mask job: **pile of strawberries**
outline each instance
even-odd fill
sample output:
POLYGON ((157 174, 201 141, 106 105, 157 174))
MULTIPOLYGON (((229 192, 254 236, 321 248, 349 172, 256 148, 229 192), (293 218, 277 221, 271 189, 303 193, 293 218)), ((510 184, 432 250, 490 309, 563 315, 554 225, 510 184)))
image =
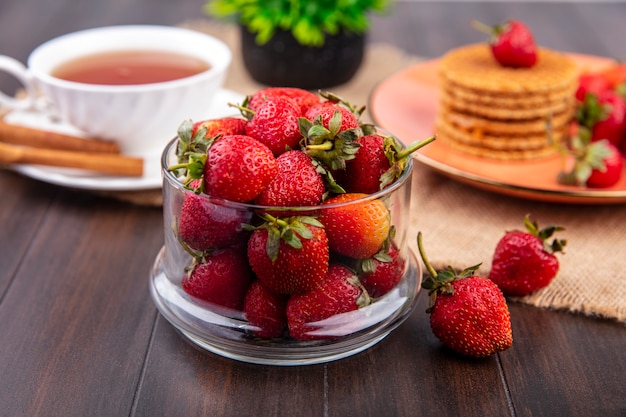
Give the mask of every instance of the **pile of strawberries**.
POLYGON ((621 179, 626 151, 626 64, 616 64, 600 71, 586 73, 580 76, 578 88, 576 92, 577 110, 570 135, 570 141, 567 153, 573 156, 574 164, 570 170, 560 174, 559 181, 564 184, 577 185, 596 188, 606 188, 617 184, 621 179))
POLYGON ((358 109, 331 93, 316 94, 296 88, 265 88, 249 96, 240 104, 234 105, 242 116, 181 123, 178 134, 177 162, 169 167, 189 190, 176 214, 175 236, 193 260, 181 274, 183 291, 216 307, 241 311, 251 326, 251 336, 265 339, 288 338, 307 340, 328 337, 311 333, 317 328, 312 323, 368 305, 398 285, 406 272, 406 262, 394 240, 395 228, 388 203, 389 195, 370 196, 390 186, 406 173, 411 152, 435 139, 430 138, 404 148, 395 139, 360 121, 363 108, 358 109))

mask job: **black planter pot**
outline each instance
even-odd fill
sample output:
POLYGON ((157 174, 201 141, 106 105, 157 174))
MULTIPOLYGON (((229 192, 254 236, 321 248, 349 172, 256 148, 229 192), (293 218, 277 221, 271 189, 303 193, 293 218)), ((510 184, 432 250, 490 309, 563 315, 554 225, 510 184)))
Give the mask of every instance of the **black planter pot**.
POLYGON ((310 47, 299 44, 289 31, 277 31, 271 39, 265 45, 258 45, 255 41, 255 34, 248 31, 245 27, 241 27, 241 40, 244 65, 249 73, 257 82, 270 86, 297 87, 309 90, 324 89, 343 84, 352 78, 362 63, 364 51, 365 37, 361 35, 343 33, 333 36, 327 36, 323 47, 310 47))

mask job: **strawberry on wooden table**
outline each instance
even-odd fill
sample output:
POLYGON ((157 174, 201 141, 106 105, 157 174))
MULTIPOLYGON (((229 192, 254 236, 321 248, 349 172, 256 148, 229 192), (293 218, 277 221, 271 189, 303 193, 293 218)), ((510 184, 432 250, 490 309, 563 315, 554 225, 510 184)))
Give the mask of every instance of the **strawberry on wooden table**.
POLYGON ((287 316, 289 333, 292 338, 299 340, 312 340, 330 338, 338 335, 314 334, 310 333, 320 328, 309 323, 317 322, 338 314, 356 310, 371 303, 371 299, 360 283, 355 273, 342 264, 331 264, 323 281, 318 287, 308 293, 297 295, 292 295, 289 299, 287 306, 287 316))
POLYGON ((486 357, 505 350, 512 346, 513 341, 509 310, 503 293, 494 282, 487 278, 474 274, 481 264, 467 268, 459 273, 450 267, 438 273, 431 265, 424 251, 421 231, 417 237, 419 251, 430 276, 422 282, 422 288, 429 290, 430 302, 428 310, 431 329, 436 337, 447 347, 461 354, 472 357, 486 357))
POLYGON ((265 222, 258 226, 249 228, 253 231, 249 240, 247 249, 248 259, 253 271, 261 282, 268 290, 281 294, 290 294, 303 293, 313 290, 321 283, 328 269, 329 259, 328 240, 323 225, 312 217, 300 216, 281 218, 276 218, 268 214, 263 214, 265 222))
POLYGON ((211 251, 195 258, 182 280, 182 287, 188 294, 214 304, 224 307, 240 311, 242 310, 245 296, 253 278, 252 273, 248 265, 244 252, 231 248, 223 248, 211 251))
POLYGON ((528 215, 524 220, 525 231, 518 230, 508 231, 500 240, 495 248, 489 277, 506 295, 519 296, 527 295, 549 285, 558 272, 559 268, 559 261, 555 255, 556 251, 561 253, 566 244, 565 240, 554 239, 550 243, 549 240, 555 232, 565 230, 561 227, 552 225, 540 230, 536 221, 532 221, 528 215))
POLYGON ((501 24, 493 26, 489 26, 476 21, 472 22, 475 28, 491 35, 490 44, 493 56, 499 64, 506 67, 523 68, 529 68, 535 65, 537 61, 537 46, 532 33, 528 27, 520 21, 511 19, 501 24))

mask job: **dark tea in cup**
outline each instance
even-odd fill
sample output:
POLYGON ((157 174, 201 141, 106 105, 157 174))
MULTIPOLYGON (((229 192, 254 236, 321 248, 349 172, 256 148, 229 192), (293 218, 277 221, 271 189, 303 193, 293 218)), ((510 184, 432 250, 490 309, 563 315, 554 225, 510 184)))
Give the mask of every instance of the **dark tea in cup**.
POLYGON ((211 67, 206 61, 192 56, 172 52, 149 50, 133 50, 123 51, 122 50, 85 55, 68 61, 56 67, 51 73, 53 77, 69 81, 90 84, 113 85, 130 85, 156 83, 170 81, 195 75, 207 70, 211 67))

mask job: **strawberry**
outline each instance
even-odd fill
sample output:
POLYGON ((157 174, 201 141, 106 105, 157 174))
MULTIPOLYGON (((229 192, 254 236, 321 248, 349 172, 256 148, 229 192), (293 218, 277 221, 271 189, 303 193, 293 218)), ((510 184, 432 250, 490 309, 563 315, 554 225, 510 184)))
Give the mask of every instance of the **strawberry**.
POLYGON ((570 147, 566 152, 574 157, 574 162, 570 171, 563 171, 558 174, 557 179, 558 182, 565 185, 576 185, 585 187, 605 188, 610 187, 616 184, 620 181, 623 171, 623 157, 619 150, 607 140, 602 140, 589 143, 589 138, 584 139, 579 135, 570 138, 570 147))
POLYGON ((286 97, 294 101, 300 107, 300 115, 304 116, 310 107, 320 102, 320 97, 317 95, 307 90, 293 87, 266 87, 256 92, 251 96, 247 98, 247 102, 243 102, 245 106, 254 111, 258 109, 262 103, 266 98, 275 96, 286 97))
POLYGON ((277 294, 268 290, 256 279, 250 286, 245 297, 243 310, 246 320, 256 328, 251 330, 253 334, 257 337, 269 339, 281 337, 287 326, 286 307, 288 299, 288 295, 277 294))
POLYGON ((244 135, 229 135, 210 137, 205 136, 206 130, 200 127, 192 136, 193 123, 188 120, 182 123, 178 130, 178 138, 177 151, 178 163, 168 167, 169 171, 175 172, 177 176, 187 175, 182 181, 184 186, 198 193, 205 192, 212 197, 225 199, 237 202, 248 202, 254 200, 278 172, 278 165, 274 156, 269 148, 255 139, 244 135))
POLYGON ((270 149, 255 139, 244 135, 232 135, 221 137, 214 141, 208 151, 204 172, 204 181, 206 193, 212 196, 238 202, 248 202, 254 200, 267 186, 278 173, 278 164, 270 149))
POLYGON ((202 137, 207 138, 212 138, 218 135, 244 135, 247 122, 245 119, 234 117, 223 117, 225 118, 212 119, 200 121, 193 123, 191 134, 193 136, 198 135, 199 130, 204 129, 202 137))
POLYGON ((410 155, 418 149, 434 140, 435 136, 420 142, 415 142, 408 147, 404 149, 393 136, 383 136, 375 132, 371 133, 357 138, 356 142, 360 145, 353 159, 346 160, 345 170, 334 172, 335 177, 346 192, 371 194, 380 191, 398 179, 404 172, 410 160, 410 155))
POLYGON ((321 125, 328 129, 330 128, 330 120, 332 119, 336 112, 339 112, 341 119, 341 123, 339 127, 339 131, 343 131, 351 129, 355 129, 359 128, 359 120, 357 115, 352 110, 337 103, 329 101, 324 101, 310 108, 305 115, 306 119, 312 121, 319 117, 321 121, 321 125))
POLYGON ((289 333, 292 338, 299 340, 312 340, 330 338, 334 336, 310 334, 320 327, 312 324, 338 314, 356 310, 369 304, 372 300, 360 284, 356 275, 344 265, 338 264, 331 264, 321 285, 308 293, 291 296, 287 304, 287 317, 289 333))
POLYGON ((556 252, 562 251, 566 244, 566 240, 559 240, 555 239, 551 242, 546 241, 557 231, 565 230, 560 226, 550 226, 539 230, 537 223, 530 220, 529 216, 525 216, 524 223, 526 227, 525 231, 515 230, 506 232, 497 245, 493 256, 492 265, 489 277, 506 295, 521 296, 529 294, 547 286, 556 275, 559 269, 559 262, 555 255, 556 252))
POLYGON ((604 91, 597 95, 598 101, 603 109, 601 118, 594 123, 591 127, 591 142, 606 139, 614 145, 619 146, 626 137, 626 102, 622 96, 613 91, 604 91))
POLYGON ((537 58, 537 46, 532 33, 528 27, 522 22, 515 20, 509 20, 501 24, 491 27, 482 23, 474 21, 474 27, 491 35, 490 44, 491 50, 494 57, 499 64, 506 67, 523 68, 529 68, 536 64, 537 58))
POLYGON ((297 206, 311 206, 320 204, 325 192, 325 186, 323 177, 317 170, 313 160, 305 153, 299 150, 291 150, 282 154, 276 159, 278 164, 278 173, 256 199, 255 203, 260 205, 290 207, 297 206))
POLYGON ((391 226, 390 213, 382 200, 365 199, 369 195, 360 193, 346 193, 331 198, 324 201, 323 205, 332 205, 339 204, 335 207, 328 207, 323 210, 320 219, 325 228, 331 250, 343 255, 357 259, 368 258, 377 253, 388 238, 391 226), (363 198, 363 201, 356 201, 363 198))
POLYGON ((248 243, 247 253, 249 262, 254 272, 263 285, 269 290, 281 294, 290 294, 303 293, 313 290, 321 283, 328 269, 329 257, 328 240, 322 224, 312 217, 297 216, 278 219, 266 213, 263 216, 266 221, 259 226, 249 229, 253 231, 248 243))
POLYGON ((188 193, 185 197, 178 220, 178 236, 180 240, 194 250, 203 251, 208 249, 233 245, 245 239, 245 234, 242 226, 250 220, 248 213, 220 203, 204 195, 199 195, 188 193))
POLYGON ((495 283, 489 279, 475 274, 480 264, 465 269, 458 274, 451 266, 438 274, 427 259, 423 248, 421 231, 417 237, 419 251, 430 276, 422 282, 422 288, 429 290, 430 302, 428 312, 432 332, 445 346, 463 355, 479 358, 488 356, 505 350, 512 346, 513 341, 509 310, 504 295, 495 283))
POLYGON ((246 125, 246 134, 258 140, 263 143, 277 156, 290 149, 297 149, 301 137, 298 120, 301 115, 300 106, 290 99, 286 97, 276 96, 268 96, 260 105, 246 125))
POLYGON ((252 275, 244 253, 238 250, 230 248, 221 248, 196 258, 182 279, 182 288, 190 295, 220 306, 241 311, 247 290, 252 281, 252 275))
POLYGON ((360 265, 361 272, 359 275, 361 283, 371 297, 376 298, 383 296, 396 287, 404 275, 405 261, 400 255, 396 247, 392 245, 386 251, 382 251, 371 258, 362 261, 360 265))
MULTIPOLYGON (((605 188, 610 187, 618 183, 621 178, 623 172, 624 158, 618 149, 610 143, 606 142, 604 156, 599 164, 593 167, 589 176, 585 184, 589 187, 600 188, 605 188)), ((599 146, 597 145, 603 142, 596 142, 590 146, 599 146)))
POLYGON ((606 78, 600 74, 594 73, 586 73, 579 76, 578 85, 575 95, 575 98, 580 102, 584 102, 586 95, 589 94, 597 95, 603 92, 611 89, 611 86, 606 78))
POLYGON ((604 139, 608 140, 615 145, 619 146, 626 136, 626 103, 620 95, 608 89, 597 94, 586 93, 583 101, 577 106, 575 120, 579 129, 578 133, 582 136, 585 141, 598 141, 604 139))

